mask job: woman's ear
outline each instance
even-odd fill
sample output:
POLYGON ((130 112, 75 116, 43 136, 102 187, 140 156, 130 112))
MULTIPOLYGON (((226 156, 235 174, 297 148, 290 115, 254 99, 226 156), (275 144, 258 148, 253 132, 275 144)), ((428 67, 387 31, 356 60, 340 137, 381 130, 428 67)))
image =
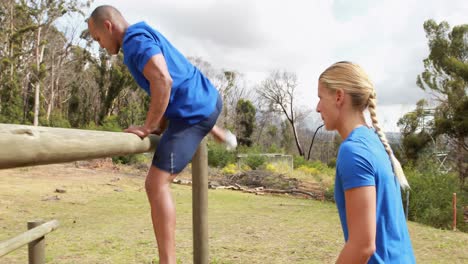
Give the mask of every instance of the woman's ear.
POLYGON ((344 90, 340 89, 338 89, 336 90, 335 99, 336 103, 338 106, 342 106, 344 102, 345 97, 345 93, 344 90))

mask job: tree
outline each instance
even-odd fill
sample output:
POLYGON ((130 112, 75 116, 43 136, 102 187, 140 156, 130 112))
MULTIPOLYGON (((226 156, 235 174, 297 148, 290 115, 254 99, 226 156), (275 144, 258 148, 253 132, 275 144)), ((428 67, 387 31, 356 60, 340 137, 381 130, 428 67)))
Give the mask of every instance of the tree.
POLYGON ((256 112, 255 108, 251 102, 247 100, 240 99, 237 104, 236 109, 236 115, 237 123, 236 131, 239 141, 239 145, 245 145, 249 147, 252 145, 252 136, 255 126, 255 120, 256 112))
POLYGON ((29 22, 26 10, 16 3, 16 1, 11 0, 0 2, 0 22, 3 26, 0 29, 0 118, 0 122, 13 123, 22 123, 23 119, 23 107, 24 101, 22 97, 22 80, 26 74, 24 69, 27 62, 28 53, 24 51, 28 45, 25 43, 29 30, 27 26, 29 22))
POLYGON ((95 65, 98 69, 96 77, 100 92, 101 108, 96 122, 101 125, 106 117, 109 116, 114 108, 114 102, 125 88, 137 89, 136 83, 127 68, 123 62, 123 57, 122 52, 118 54, 117 58, 111 59, 109 55, 102 49, 100 51, 100 59, 95 65))
POLYGON ((297 111, 295 108, 294 93, 297 86, 297 77, 294 73, 283 71, 273 71, 267 79, 263 81, 259 88, 256 89, 262 101, 263 99, 272 111, 283 113, 290 124, 292 129, 297 149, 300 156, 304 156, 304 152, 299 139, 296 126, 298 120, 297 111))
POLYGON ((446 22, 442 22, 438 24, 433 20, 429 20, 424 23, 424 27, 429 46, 429 55, 424 61, 425 70, 417 79, 417 83, 420 88, 426 91, 430 91, 433 95, 438 103, 435 109, 434 117, 433 132, 434 136, 445 135, 449 137, 453 141, 457 167, 461 187, 463 187, 468 173, 468 106, 467 90, 468 86, 468 24, 456 26, 450 31, 450 25, 446 22))
POLYGON ((399 119, 397 124, 400 128, 402 139, 403 150, 406 161, 410 161, 416 163, 418 159, 422 153, 422 150, 426 148, 431 141, 431 134, 432 120, 427 120, 426 117, 432 113, 426 108, 427 104, 426 100, 421 100, 417 102, 417 106, 415 110, 411 112, 407 113, 401 118, 399 119))
POLYGON ((286 152, 290 151, 293 146, 292 143, 294 139, 294 135, 293 137, 291 130, 292 131, 290 123, 286 120, 284 120, 281 124, 281 138, 280 147, 284 149, 286 152))
POLYGON ((59 18, 68 13, 81 12, 80 8, 85 5, 77 0, 22 0, 21 4, 27 7, 32 23, 32 27, 35 33, 34 48, 34 56, 35 60, 32 67, 33 77, 31 81, 34 87, 34 119, 33 123, 36 127, 39 123, 39 113, 41 105, 40 100, 41 88, 44 84, 44 80, 47 74, 46 66, 44 62, 44 52, 47 42, 47 40, 43 37, 48 35, 50 29, 54 28, 53 23, 59 18))

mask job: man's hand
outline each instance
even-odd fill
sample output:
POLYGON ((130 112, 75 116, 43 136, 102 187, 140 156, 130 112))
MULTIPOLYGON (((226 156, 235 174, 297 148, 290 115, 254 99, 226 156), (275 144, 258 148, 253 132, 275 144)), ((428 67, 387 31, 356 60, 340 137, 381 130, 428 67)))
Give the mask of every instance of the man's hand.
POLYGON ((151 134, 154 134, 159 136, 163 133, 165 129, 163 129, 159 127, 157 129, 151 132, 151 134))
POLYGON ((136 134, 138 136, 143 139, 149 135, 151 131, 147 128, 143 126, 130 126, 130 127, 124 130, 124 132, 136 134))

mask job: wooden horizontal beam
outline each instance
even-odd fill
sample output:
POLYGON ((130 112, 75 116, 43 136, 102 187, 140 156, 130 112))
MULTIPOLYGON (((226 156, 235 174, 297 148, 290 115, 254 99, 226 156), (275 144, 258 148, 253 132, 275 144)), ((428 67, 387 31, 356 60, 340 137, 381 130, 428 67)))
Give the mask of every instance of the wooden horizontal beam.
POLYGON ((159 137, 155 135, 151 135, 143 140, 136 135, 129 133, 59 128, 27 126, 23 125, 0 124, 0 169, 37 165, 41 165, 107 157, 148 152, 155 149, 159 141, 159 137))
POLYGON ((59 224, 58 220, 53 220, 48 222, 27 231, 13 238, 0 243, 0 257, 5 255, 13 251, 18 248, 23 246, 37 239, 42 237, 58 228, 59 224))

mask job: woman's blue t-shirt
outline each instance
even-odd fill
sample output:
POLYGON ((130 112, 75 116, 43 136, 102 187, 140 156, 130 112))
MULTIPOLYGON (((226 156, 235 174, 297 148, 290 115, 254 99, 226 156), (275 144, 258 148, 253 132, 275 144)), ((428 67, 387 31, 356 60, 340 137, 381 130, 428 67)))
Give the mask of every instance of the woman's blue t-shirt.
POLYGON ((336 170, 335 190, 335 200, 338 209, 344 235, 345 241, 348 241, 348 229, 346 215, 346 210, 345 191, 354 188, 366 186, 375 186, 376 192, 376 251, 367 263, 415 263, 414 255, 409 235, 403 208, 399 183, 393 172, 390 159, 382 143, 374 130, 364 126, 360 126, 352 131, 348 137, 344 140, 340 146, 338 154, 336 170))
POLYGON ((122 49, 124 56, 124 61, 136 81, 140 87, 150 94, 150 87, 149 82, 143 74, 143 70, 149 59, 155 55, 162 53, 166 61, 167 67, 173 81, 168 105, 164 115, 168 120, 178 120, 185 121, 190 124, 195 124, 209 116, 214 111, 218 96, 218 91, 204 75, 194 66, 160 33, 144 22, 140 22, 129 27, 128 28, 123 39, 122 49))

